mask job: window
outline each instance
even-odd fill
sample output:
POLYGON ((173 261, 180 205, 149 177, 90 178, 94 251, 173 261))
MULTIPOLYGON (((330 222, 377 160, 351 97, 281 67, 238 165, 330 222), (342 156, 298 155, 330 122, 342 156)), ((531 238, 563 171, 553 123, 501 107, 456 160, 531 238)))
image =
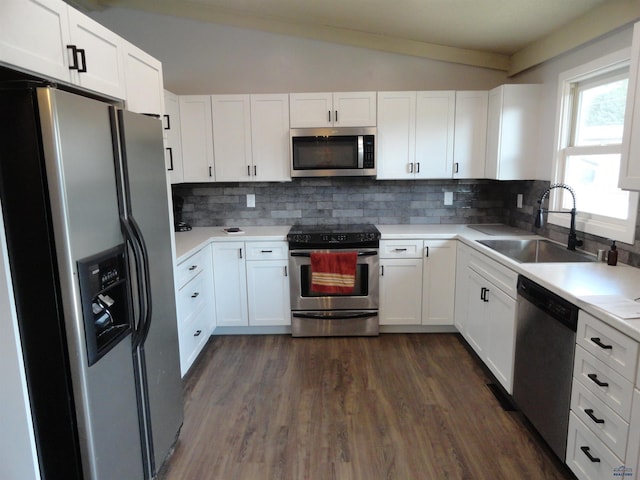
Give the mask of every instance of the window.
MULTIPOLYGON (((570 185, 576 191, 577 230, 629 243, 634 242, 638 200, 638 193, 625 191, 617 188, 622 148, 622 142, 629 71, 629 50, 623 50, 560 75, 557 149, 554 181, 570 185)), ((555 189, 551 193, 550 210, 571 210, 573 201, 570 193, 563 189, 555 189)), ((568 227, 568 215, 549 214, 549 222, 568 227)))

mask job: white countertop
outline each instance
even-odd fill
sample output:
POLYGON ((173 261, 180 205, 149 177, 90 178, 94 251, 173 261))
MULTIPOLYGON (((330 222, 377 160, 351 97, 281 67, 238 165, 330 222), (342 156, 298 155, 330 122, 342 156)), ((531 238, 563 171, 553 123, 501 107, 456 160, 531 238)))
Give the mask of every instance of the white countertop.
MULTIPOLYGON (((488 235, 463 225, 378 225, 383 240, 396 239, 456 239, 461 241, 520 274, 524 275, 562 297, 640 342, 640 319, 625 320, 579 298, 588 295, 621 295, 632 300, 640 297, 640 269, 621 264, 613 267, 602 262, 584 263, 519 263, 477 242, 475 240, 509 238, 539 238, 532 234, 519 236, 507 235, 488 235)), ((227 234, 222 227, 196 227, 192 231, 175 233, 178 262, 185 259, 208 243, 223 241, 285 241, 290 226, 275 226, 273 227, 242 227, 244 234, 227 234)))

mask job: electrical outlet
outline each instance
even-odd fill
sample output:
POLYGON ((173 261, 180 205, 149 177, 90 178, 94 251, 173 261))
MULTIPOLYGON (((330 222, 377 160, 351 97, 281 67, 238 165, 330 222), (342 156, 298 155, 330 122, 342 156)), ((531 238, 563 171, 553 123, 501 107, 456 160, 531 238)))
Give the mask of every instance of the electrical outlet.
POLYGON ((255 194, 247 194, 247 207, 250 208, 255 208, 256 204, 255 199, 255 194))
POLYGON ((453 192, 444 192, 444 205, 452 205, 453 203, 453 192))
POLYGON ((517 194, 517 208, 523 208, 523 194, 517 194))

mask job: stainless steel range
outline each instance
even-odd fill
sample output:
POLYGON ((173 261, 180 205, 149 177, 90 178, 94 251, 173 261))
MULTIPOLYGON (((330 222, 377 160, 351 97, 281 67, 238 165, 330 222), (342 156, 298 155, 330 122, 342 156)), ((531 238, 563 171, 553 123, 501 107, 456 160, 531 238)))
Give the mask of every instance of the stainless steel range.
POLYGON ((311 226, 293 226, 288 233, 292 322, 292 335, 296 337, 311 336, 373 336, 379 333, 378 309, 379 301, 379 246, 380 232, 373 224, 359 225, 311 226), (339 254, 344 253, 355 258, 355 269, 351 285, 329 293, 320 288, 315 284, 312 258, 315 262, 319 254, 339 254))

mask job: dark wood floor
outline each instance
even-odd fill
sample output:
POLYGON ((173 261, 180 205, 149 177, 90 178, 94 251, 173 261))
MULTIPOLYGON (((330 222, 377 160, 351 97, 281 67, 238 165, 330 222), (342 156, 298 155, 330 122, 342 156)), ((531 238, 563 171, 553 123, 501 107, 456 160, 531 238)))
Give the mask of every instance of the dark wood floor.
POLYGON ((213 338, 185 381, 185 422, 176 449, 159 478, 163 480, 245 480, 454 479, 569 479, 573 477, 526 426, 519 413, 504 410, 486 385, 489 379, 455 334, 387 334, 372 338, 323 338, 295 339, 288 336, 222 336, 213 338))

